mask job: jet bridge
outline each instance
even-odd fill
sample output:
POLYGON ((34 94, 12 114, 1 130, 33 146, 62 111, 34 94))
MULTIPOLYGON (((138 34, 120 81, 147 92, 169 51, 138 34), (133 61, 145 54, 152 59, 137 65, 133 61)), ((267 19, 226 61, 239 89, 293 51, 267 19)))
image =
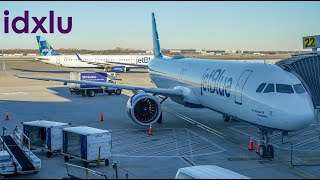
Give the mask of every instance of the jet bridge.
POLYGON ((292 57, 287 59, 284 59, 275 63, 275 64, 279 66, 285 70, 297 76, 303 84, 310 95, 312 99, 313 103, 315 109, 320 109, 320 53, 316 51, 312 51, 314 52, 300 54, 292 55, 292 57))

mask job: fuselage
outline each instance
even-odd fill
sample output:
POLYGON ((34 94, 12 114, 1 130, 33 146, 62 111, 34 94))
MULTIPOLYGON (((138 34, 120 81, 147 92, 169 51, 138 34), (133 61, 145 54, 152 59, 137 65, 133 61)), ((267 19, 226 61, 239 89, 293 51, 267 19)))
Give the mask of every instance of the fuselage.
POLYGON ((54 56, 41 56, 34 58, 37 60, 50 64, 59 65, 65 67, 83 67, 87 68, 92 67, 101 67, 102 65, 89 64, 86 62, 104 64, 106 65, 111 64, 113 63, 111 62, 117 63, 121 63, 132 64, 132 66, 130 65, 125 65, 123 66, 130 67, 136 67, 133 65, 146 65, 147 67, 148 62, 154 57, 150 55, 85 55, 81 56, 81 58, 84 62, 80 61, 76 55, 58 55, 54 56))
POLYGON ((294 131, 308 126, 314 119, 314 109, 311 98, 302 86, 300 81, 297 77, 275 65, 256 62, 240 62, 228 60, 216 60, 192 59, 185 58, 181 59, 154 59, 149 64, 149 69, 150 77, 157 87, 162 88, 173 88, 182 87, 186 95, 183 101, 171 98, 175 102, 190 106, 201 106, 235 118, 241 120, 260 126, 267 128, 286 131, 294 131), (265 85, 261 92, 257 91, 259 86, 263 87, 263 82, 265 85), (274 85, 272 91, 272 84, 274 85))

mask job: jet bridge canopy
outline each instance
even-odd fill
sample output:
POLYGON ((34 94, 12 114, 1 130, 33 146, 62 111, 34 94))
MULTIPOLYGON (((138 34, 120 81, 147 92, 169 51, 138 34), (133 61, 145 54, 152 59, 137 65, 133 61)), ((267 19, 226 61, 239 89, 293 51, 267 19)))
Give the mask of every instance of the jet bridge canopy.
POLYGON ((279 66, 285 70, 292 73, 297 76, 306 88, 309 93, 311 96, 314 106, 314 108, 319 109, 320 109, 320 53, 318 52, 313 52, 309 53, 306 53, 302 54, 292 55, 292 57, 287 59, 284 59, 275 63, 275 64, 279 66))

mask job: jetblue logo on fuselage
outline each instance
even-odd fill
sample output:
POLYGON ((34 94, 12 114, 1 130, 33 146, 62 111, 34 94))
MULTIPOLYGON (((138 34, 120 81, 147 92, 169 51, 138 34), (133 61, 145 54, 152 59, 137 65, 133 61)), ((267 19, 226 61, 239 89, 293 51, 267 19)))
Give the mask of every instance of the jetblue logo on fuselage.
POLYGON ((148 61, 149 63, 150 57, 141 57, 143 58, 138 58, 137 61, 138 64, 146 63, 147 65, 148 61))
POLYGON ((214 93, 218 95, 223 96, 230 97, 230 90, 232 86, 232 77, 228 77, 224 75, 224 74, 226 70, 220 69, 213 70, 211 71, 208 67, 202 77, 201 84, 201 94, 202 96, 204 92, 206 92, 214 94, 214 93))

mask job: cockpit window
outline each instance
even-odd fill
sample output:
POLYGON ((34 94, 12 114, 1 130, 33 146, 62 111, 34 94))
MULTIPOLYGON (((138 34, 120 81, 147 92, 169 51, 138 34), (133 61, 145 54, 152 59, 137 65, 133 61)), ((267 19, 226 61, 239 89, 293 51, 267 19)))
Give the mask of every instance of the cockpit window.
POLYGON ((302 84, 297 84, 293 85, 293 87, 296 93, 301 94, 305 92, 306 92, 306 91, 303 86, 302 84))
POLYGON ((276 91, 279 93, 285 93, 289 94, 294 93, 293 89, 291 85, 283 84, 276 84, 276 91))
POLYGON ((256 92, 258 93, 262 92, 262 91, 266 85, 266 83, 261 83, 257 89, 256 92))
POLYGON ((265 87, 264 93, 274 92, 275 91, 274 88, 274 84, 270 83, 269 83, 266 88, 265 87))

